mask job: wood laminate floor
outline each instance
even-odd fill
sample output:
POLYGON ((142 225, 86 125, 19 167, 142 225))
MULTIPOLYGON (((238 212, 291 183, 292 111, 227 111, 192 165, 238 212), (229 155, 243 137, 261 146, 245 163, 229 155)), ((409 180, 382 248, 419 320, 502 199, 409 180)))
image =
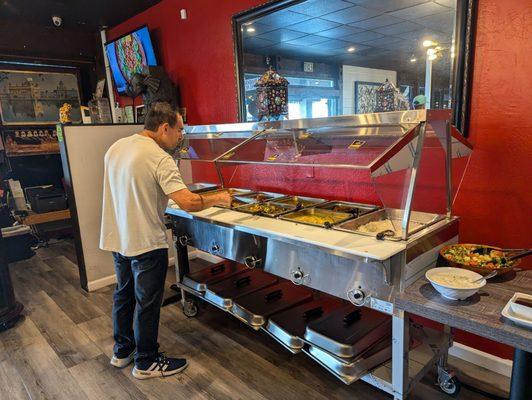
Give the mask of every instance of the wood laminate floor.
MULTIPOLYGON (((11 264, 11 273, 17 298, 25 305, 25 318, 13 328, 0 334, 0 400, 29 399, 181 399, 185 400, 208 399, 282 399, 337 399, 370 400, 390 399, 388 395, 362 382, 346 386, 302 354, 292 355, 263 333, 256 332, 229 315, 207 305, 202 307, 197 318, 190 319, 185 317, 176 303, 162 308, 159 339, 162 348, 168 355, 185 356, 190 364, 184 373, 168 378, 139 381, 132 377, 130 368, 118 370, 109 365, 113 345, 111 316, 112 286, 87 294, 80 289, 73 245, 66 241, 39 250, 37 255, 31 259, 11 264)), ((433 378, 427 377, 416 389, 410 398, 437 400, 450 399, 433 386, 433 378)), ((487 399, 482 395, 463 389, 458 399, 470 400, 487 399)), ((174 282, 173 270, 169 270, 167 284, 174 282)))

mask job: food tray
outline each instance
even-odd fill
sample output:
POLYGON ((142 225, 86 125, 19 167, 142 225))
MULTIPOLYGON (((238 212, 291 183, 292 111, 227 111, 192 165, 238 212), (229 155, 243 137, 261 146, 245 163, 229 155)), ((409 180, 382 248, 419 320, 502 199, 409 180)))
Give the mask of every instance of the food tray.
POLYGON ((368 348, 386 336, 391 334, 391 317, 387 315, 365 307, 358 307, 350 304, 308 324, 305 334, 305 340, 311 344, 321 348, 341 358, 350 358, 358 356, 368 348))
POLYGON ((184 277, 182 283, 187 286, 199 292, 204 292, 208 286, 237 275, 247 270, 247 267, 239 263, 223 261, 212 266, 207 267, 195 272, 187 274, 184 277))
POLYGON ((197 194, 200 194, 219 189, 219 186, 215 185, 216 184, 204 183, 195 183, 187 186, 190 191, 197 194))
POLYGON ((284 220, 288 220, 294 222, 308 225, 329 228, 334 225, 348 220, 353 217, 351 214, 331 211, 329 210, 314 208, 308 208, 297 211, 283 215, 280 218, 284 220), (325 221, 321 223, 317 221, 316 223, 306 220, 300 220, 303 216, 303 218, 312 217, 320 218, 325 221))
MULTIPOLYGON (((249 197, 256 192, 249 190, 245 189, 223 188, 217 188, 217 189, 199 193, 206 196, 218 193, 225 191, 230 191, 233 196, 232 204, 231 208, 235 208, 235 207, 253 202, 253 199, 249 197), (238 203, 234 205, 233 203, 238 203)), ((228 208, 230 207, 216 206, 222 208, 228 208)))
POLYGON ((317 208, 330 210, 337 212, 343 212, 351 214, 355 217, 361 216, 379 209, 379 207, 374 205, 369 205, 365 204, 348 202, 338 201, 332 201, 322 204, 318 205, 317 208))
POLYGON ((390 360, 392 356, 392 343, 391 336, 386 336, 368 349, 358 357, 342 360, 335 357, 326 351, 314 346, 309 346, 304 352, 343 382, 348 385, 356 381, 369 371, 390 360))
POLYGON ((285 195, 278 194, 276 193, 264 192, 248 191, 248 193, 235 193, 232 200, 232 204, 231 208, 234 209, 249 204, 255 204, 283 197, 285 195))
POLYGON ((262 289, 275 284, 280 280, 273 275, 269 274, 257 269, 253 269, 238 275, 232 278, 226 279, 215 284, 207 286, 205 293, 205 299, 218 306, 227 310, 231 309, 234 299, 262 289))
POLYGON ((258 203, 247 204, 236 208, 234 210, 247 213, 266 216, 271 217, 276 217, 289 212, 293 211, 297 208, 291 205, 276 203, 278 202, 262 202, 258 203), (269 212, 253 210, 258 207, 261 208, 269 207, 277 209, 279 211, 269 212))
POLYGON ((280 283, 238 298, 234 300, 231 311, 237 318, 246 323, 255 329, 259 329, 266 323, 268 318, 272 315, 303 303, 312 300, 312 290, 303 286, 297 286, 287 280, 280 283))
POLYGON ((303 339, 307 325, 312 321, 322 317, 330 312, 339 308, 346 304, 345 300, 340 299, 330 296, 323 295, 322 297, 273 315, 269 318, 266 328, 267 332, 278 341, 294 353, 300 352, 304 345, 303 339))
POLYGON ((326 199, 319 199, 310 197, 296 196, 286 196, 276 200, 277 203, 287 204, 291 205, 296 206, 300 205, 300 208, 305 208, 313 206, 326 202, 326 199))
MULTIPOLYGON (((395 228, 395 235, 392 237, 386 236, 383 238, 390 240, 402 240, 402 231, 400 227, 402 224, 403 210, 393 209, 381 209, 343 223, 337 224, 333 229, 368 236, 375 237, 379 232, 370 233, 358 231, 358 228, 372 221, 379 221, 389 219, 395 228)), ((443 219, 444 216, 436 214, 412 211, 411 214, 408 233, 410 235, 423 229, 426 227, 443 219)))

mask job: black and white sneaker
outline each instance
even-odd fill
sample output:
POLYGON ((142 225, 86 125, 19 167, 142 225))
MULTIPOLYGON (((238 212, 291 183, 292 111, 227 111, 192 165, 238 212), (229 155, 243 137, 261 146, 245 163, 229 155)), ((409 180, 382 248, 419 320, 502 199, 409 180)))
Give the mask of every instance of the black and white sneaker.
POLYGON ((110 363, 112 365, 117 368, 124 368, 128 366, 134 359, 134 355, 135 351, 132 351, 130 354, 125 357, 121 357, 116 355, 116 354, 111 358, 110 363))
POLYGON ((155 361, 145 363, 141 363, 135 366, 132 371, 133 376, 138 379, 148 379, 158 377, 164 377, 173 375, 181 372, 189 365, 185 359, 165 357, 162 353, 159 353, 155 361))

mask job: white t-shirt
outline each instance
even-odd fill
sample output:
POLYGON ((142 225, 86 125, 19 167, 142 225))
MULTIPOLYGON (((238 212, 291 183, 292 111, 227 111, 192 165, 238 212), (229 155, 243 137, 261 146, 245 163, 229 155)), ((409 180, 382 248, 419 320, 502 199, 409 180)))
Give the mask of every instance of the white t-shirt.
POLYGON ((110 147, 105 156, 105 164, 100 246, 102 250, 117 252, 125 256, 134 256, 157 249, 168 248, 165 231, 164 214, 168 201, 168 194, 187 188, 183 182, 175 161, 153 139, 136 134, 117 141, 110 147))

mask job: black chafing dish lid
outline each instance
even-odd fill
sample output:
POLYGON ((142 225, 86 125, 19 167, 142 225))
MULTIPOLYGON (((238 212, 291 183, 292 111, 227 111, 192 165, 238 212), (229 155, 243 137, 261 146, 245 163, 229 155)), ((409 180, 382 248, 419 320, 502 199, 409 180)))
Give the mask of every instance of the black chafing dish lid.
POLYGON ((270 317, 270 321, 274 323, 281 328, 293 336, 295 336, 303 338, 307 326, 310 322, 327 315, 331 312, 340 308, 346 305, 346 301, 341 299, 335 298, 331 296, 321 295, 319 298, 276 314, 275 314, 270 317))
POLYGON ((298 286, 288 281, 285 281, 236 299, 234 303, 247 311, 251 314, 263 316, 267 317, 275 313, 311 300, 313 296, 311 289, 302 286, 298 286))
POLYGON ((208 285, 208 290, 221 297, 233 299, 239 296, 243 296, 269 286, 276 284, 279 280, 276 276, 266 273, 259 269, 248 270, 226 279, 220 281, 212 285, 208 285))
POLYGON ((375 329, 382 325, 391 323, 391 317, 387 315, 365 307, 359 307, 349 304, 332 312, 317 320, 313 321, 308 324, 307 329, 320 334, 338 343, 350 345, 358 342, 375 329))
POLYGON ((187 274, 186 276, 188 280, 207 285, 216 283, 241 273, 249 269, 244 265, 234 262, 224 261, 204 268, 200 270, 187 274))

